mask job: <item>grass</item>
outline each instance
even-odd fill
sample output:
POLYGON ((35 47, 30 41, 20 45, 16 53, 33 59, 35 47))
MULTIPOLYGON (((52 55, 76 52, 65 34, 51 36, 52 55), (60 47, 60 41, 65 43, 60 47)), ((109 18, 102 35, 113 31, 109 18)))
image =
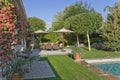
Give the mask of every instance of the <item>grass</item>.
POLYGON ((63 55, 64 56, 60 55, 56 55, 58 56, 52 56, 42 57, 42 59, 48 60, 50 64, 56 75, 56 77, 55 78, 41 79, 31 79, 34 80, 104 80, 102 78, 95 73, 90 71, 86 68, 79 64, 75 63, 72 59, 67 56, 63 55))
MULTIPOLYGON (((102 78, 95 73, 90 71, 86 68, 81 65, 80 65, 76 63, 70 58, 67 56, 62 56, 58 55, 60 56, 50 56, 40 58, 43 60, 48 60, 48 61, 56 75, 57 76, 53 78, 37 79, 30 79, 33 80, 103 80, 102 78)), ((85 47, 82 47, 80 48, 82 53, 82 59, 86 59, 101 58, 116 58, 120 57, 120 53, 110 52, 106 51, 98 50, 92 48, 92 50, 90 51, 88 51, 88 48, 84 46, 85 47)))
POLYGON ((119 58, 120 57, 120 53, 112 52, 107 51, 97 50, 93 48, 92 48, 91 52, 90 50, 89 52, 87 47, 81 47, 82 54, 81 55, 83 59, 87 59, 96 58, 119 58))

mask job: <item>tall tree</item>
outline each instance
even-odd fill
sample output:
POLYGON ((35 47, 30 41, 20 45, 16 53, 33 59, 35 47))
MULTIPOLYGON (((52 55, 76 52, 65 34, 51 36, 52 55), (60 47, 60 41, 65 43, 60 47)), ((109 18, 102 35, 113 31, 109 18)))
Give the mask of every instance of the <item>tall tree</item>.
POLYGON ((66 19, 64 25, 65 27, 70 29, 74 31, 76 36, 77 44, 78 46, 79 44, 79 34, 82 34, 83 32, 82 33, 83 29, 82 31, 80 23, 81 19, 80 16, 76 15, 77 16, 72 16, 66 19))
POLYGON ((45 23, 42 19, 35 17, 29 17, 28 20, 29 24, 29 28, 28 28, 30 32, 33 32, 40 29, 45 30, 45 23))
POLYGON ((72 16, 83 13, 91 12, 95 12, 93 8, 91 7, 90 6, 88 3, 84 3, 83 5, 82 1, 80 2, 76 2, 75 4, 65 7, 66 8, 62 11, 57 13, 54 18, 55 18, 52 24, 52 29, 54 30, 59 29, 63 27, 65 26, 63 25, 65 20, 66 19, 72 16))
MULTIPOLYGON (((82 1, 80 2, 76 2, 75 4, 65 7, 65 9, 61 12, 60 12, 55 15, 55 19, 52 24, 52 28, 50 29, 54 30, 59 29, 63 27, 65 27, 64 24, 65 20, 70 17, 73 16, 84 13, 93 12, 95 12, 93 8, 87 3, 82 3, 82 1)), ((77 40, 80 40, 78 39, 79 35, 78 34, 77 40)), ((76 30, 78 30, 77 28, 76 30)))
MULTIPOLYGON (((29 27, 28 25, 28 30, 29 34, 32 34, 36 31, 40 29, 45 30, 45 23, 42 19, 35 17, 29 17, 28 19, 29 27)), ((38 43, 42 40, 41 39, 40 35, 34 35, 34 36, 38 43)))
POLYGON ((110 11, 109 12, 107 16, 107 20, 103 23, 103 26, 101 31, 101 35, 104 39, 103 46, 104 44, 104 49, 115 51, 119 51, 120 49, 120 2, 118 3, 114 3, 116 4, 112 7, 108 6, 104 9, 106 10, 110 11))
POLYGON ((59 12, 53 17, 55 17, 54 21, 52 23, 52 28, 50 29, 55 30, 62 28, 64 26, 63 22, 64 24, 63 16, 63 12, 59 12))
POLYGON ((94 9, 90 6, 91 5, 87 3, 83 3, 82 1, 78 2, 77 2, 74 4, 66 7, 63 12, 64 12, 64 17, 63 15, 64 19, 67 19, 69 17, 74 16, 78 14, 91 12, 95 12, 94 9))
POLYGON ((96 13, 84 13, 80 14, 70 17, 67 19, 66 18, 65 25, 65 26, 70 28, 71 29, 75 31, 78 45, 79 45, 79 40, 78 35, 81 34, 86 34, 87 36, 88 41, 89 51, 91 50, 90 46, 90 42, 89 33, 93 33, 97 28, 101 27, 102 23, 101 25, 102 21, 102 16, 100 14, 96 13))

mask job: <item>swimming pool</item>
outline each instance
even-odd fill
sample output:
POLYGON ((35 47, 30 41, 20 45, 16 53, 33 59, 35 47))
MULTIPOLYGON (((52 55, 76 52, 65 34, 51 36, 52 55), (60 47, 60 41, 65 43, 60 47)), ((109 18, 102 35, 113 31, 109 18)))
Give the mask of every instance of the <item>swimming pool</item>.
POLYGON ((118 63, 114 62, 112 63, 98 63, 92 64, 99 68, 103 70, 104 71, 111 73, 116 76, 120 77, 120 61, 119 63, 117 62, 118 63))

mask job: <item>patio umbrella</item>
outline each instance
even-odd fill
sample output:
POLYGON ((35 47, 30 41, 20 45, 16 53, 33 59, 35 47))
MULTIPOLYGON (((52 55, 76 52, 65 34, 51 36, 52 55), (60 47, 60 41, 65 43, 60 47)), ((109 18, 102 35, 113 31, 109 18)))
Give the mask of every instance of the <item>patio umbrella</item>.
POLYGON ((64 33, 72 33, 73 31, 63 28, 61 29, 60 29, 56 31, 53 32, 64 33))
POLYGON ((66 33, 72 33, 73 31, 63 28, 55 31, 54 32, 62 33, 63 38, 62 42, 64 46, 64 38, 63 34, 66 33))
POLYGON ((40 30, 35 31, 34 33, 39 34, 44 34, 49 32, 44 31, 40 29, 40 30))
MULTIPOLYGON (((44 35, 42 34, 47 34, 49 32, 45 31, 44 31, 40 29, 40 30, 35 31, 34 33, 37 34, 44 35)), ((41 35, 40 37, 40 44, 41 42, 41 35)))

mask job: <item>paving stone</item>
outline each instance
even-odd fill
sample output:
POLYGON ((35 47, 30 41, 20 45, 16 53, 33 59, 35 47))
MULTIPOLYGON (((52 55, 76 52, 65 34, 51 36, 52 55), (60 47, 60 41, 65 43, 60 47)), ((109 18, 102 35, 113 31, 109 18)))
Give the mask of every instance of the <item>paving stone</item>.
POLYGON ((70 49, 65 49, 63 50, 41 50, 39 53, 40 57, 41 56, 54 55, 61 55, 68 54, 72 54, 72 50, 70 49))
POLYGON ((44 78, 55 77, 55 75, 48 63, 47 61, 33 61, 32 63, 30 72, 25 74, 23 77, 23 79, 27 79, 38 78, 44 78))
POLYGON ((31 64, 31 69, 28 74, 27 72, 23 77, 23 79, 27 79, 40 78, 44 78, 55 77, 55 75, 50 66, 48 62, 46 61, 39 61, 39 56, 54 55, 58 55, 63 54, 61 55, 66 54, 71 54, 71 49, 57 50, 52 50, 48 51, 46 50, 34 49, 32 52, 31 57, 35 57, 35 59, 31 64))

